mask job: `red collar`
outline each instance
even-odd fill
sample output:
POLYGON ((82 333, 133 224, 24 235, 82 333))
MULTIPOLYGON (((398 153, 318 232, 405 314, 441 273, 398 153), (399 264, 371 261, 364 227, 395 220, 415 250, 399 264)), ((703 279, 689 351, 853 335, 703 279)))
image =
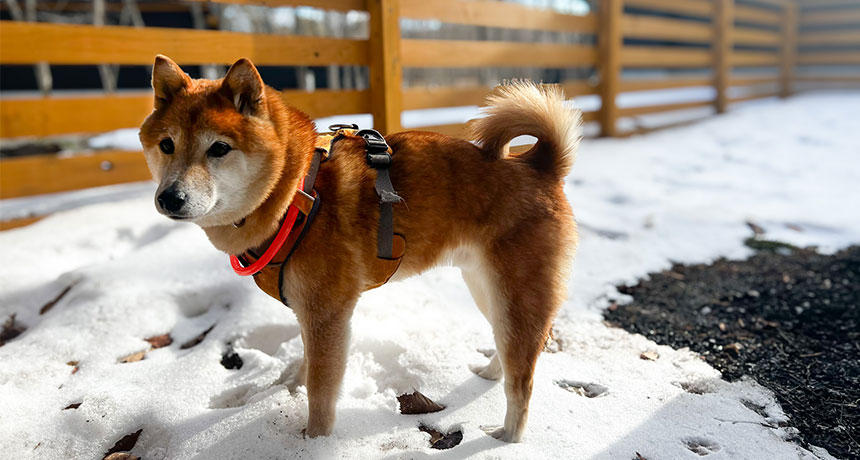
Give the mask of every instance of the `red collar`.
MULTIPOLYGON (((234 272, 241 276, 247 276, 254 275, 266 267, 281 249, 293 230, 300 211, 293 200, 289 206, 285 217, 278 232, 272 242, 259 259, 247 266, 243 266, 242 263, 236 255, 230 255, 230 261, 234 272)), ((305 178, 303 178, 296 193, 304 189, 305 178)))

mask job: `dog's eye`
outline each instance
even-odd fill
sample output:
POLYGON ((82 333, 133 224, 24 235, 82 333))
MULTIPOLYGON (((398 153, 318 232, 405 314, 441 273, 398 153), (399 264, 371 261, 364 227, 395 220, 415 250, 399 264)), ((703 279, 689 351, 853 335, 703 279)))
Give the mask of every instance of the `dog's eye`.
POLYGON ((231 151, 232 147, 228 144, 224 142, 220 141, 216 141, 211 145, 207 151, 207 155, 211 157, 222 157, 231 151))
POLYGON ((171 138, 163 138, 159 143, 159 147, 163 153, 168 154, 172 154, 174 151, 174 144, 171 138))

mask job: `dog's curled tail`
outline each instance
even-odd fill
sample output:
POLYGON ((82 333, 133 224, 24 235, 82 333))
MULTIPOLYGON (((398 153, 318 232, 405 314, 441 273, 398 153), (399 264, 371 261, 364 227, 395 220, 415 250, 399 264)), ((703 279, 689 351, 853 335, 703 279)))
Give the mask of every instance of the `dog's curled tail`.
POLYGON ((539 140, 534 147, 516 157, 527 161, 533 168, 559 179, 567 175, 574 161, 577 148, 581 138, 581 111, 565 105, 563 92, 557 86, 541 85, 526 81, 516 81, 498 87, 487 99, 487 107, 483 108, 484 117, 471 121, 469 125, 470 138, 477 140, 488 159, 499 159, 508 156, 508 145, 513 138, 522 135, 531 135, 539 140))

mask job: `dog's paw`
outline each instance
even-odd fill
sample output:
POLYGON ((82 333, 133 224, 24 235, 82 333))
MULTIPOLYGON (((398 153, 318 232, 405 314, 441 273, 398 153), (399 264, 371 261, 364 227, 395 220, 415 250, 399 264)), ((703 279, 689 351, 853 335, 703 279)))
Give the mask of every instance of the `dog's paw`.
POLYGON ((490 426, 481 426, 480 428, 488 435, 494 438, 504 442, 511 443, 519 443, 521 440, 522 434, 517 435, 505 430, 504 426, 488 425, 490 426))
POLYGON ((503 373, 500 361, 497 354, 495 354, 487 365, 483 366, 477 365, 470 365, 470 370, 480 377, 489 380, 498 380, 502 377, 503 373))
POLYGON ((318 424, 309 424, 302 432, 303 438, 314 438, 323 436, 327 436, 331 435, 333 430, 331 426, 321 426, 318 424))
POLYGON ((510 435, 506 432, 503 426, 481 426, 481 429, 488 435, 494 438, 504 442, 513 442, 510 435))
POLYGON ((469 367, 471 371, 480 377, 485 379, 494 381, 498 380, 502 377, 502 373, 501 369, 495 369, 490 365, 483 366, 477 365, 470 365, 469 367))

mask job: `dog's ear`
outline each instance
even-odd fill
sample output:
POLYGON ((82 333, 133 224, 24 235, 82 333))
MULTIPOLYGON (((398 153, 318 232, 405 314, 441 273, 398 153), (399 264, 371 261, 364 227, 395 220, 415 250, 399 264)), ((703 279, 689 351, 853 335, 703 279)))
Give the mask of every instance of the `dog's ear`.
POLYGON ((263 104, 264 94, 264 84, 258 71, 252 62, 246 58, 242 58, 235 62, 228 71, 222 83, 222 88, 233 102, 237 110, 243 114, 257 114, 263 104))
POLYGON ((167 57, 160 54, 156 56, 152 74, 152 86, 154 90, 156 106, 167 104, 176 93, 188 87, 190 83, 190 78, 174 61, 167 57))

